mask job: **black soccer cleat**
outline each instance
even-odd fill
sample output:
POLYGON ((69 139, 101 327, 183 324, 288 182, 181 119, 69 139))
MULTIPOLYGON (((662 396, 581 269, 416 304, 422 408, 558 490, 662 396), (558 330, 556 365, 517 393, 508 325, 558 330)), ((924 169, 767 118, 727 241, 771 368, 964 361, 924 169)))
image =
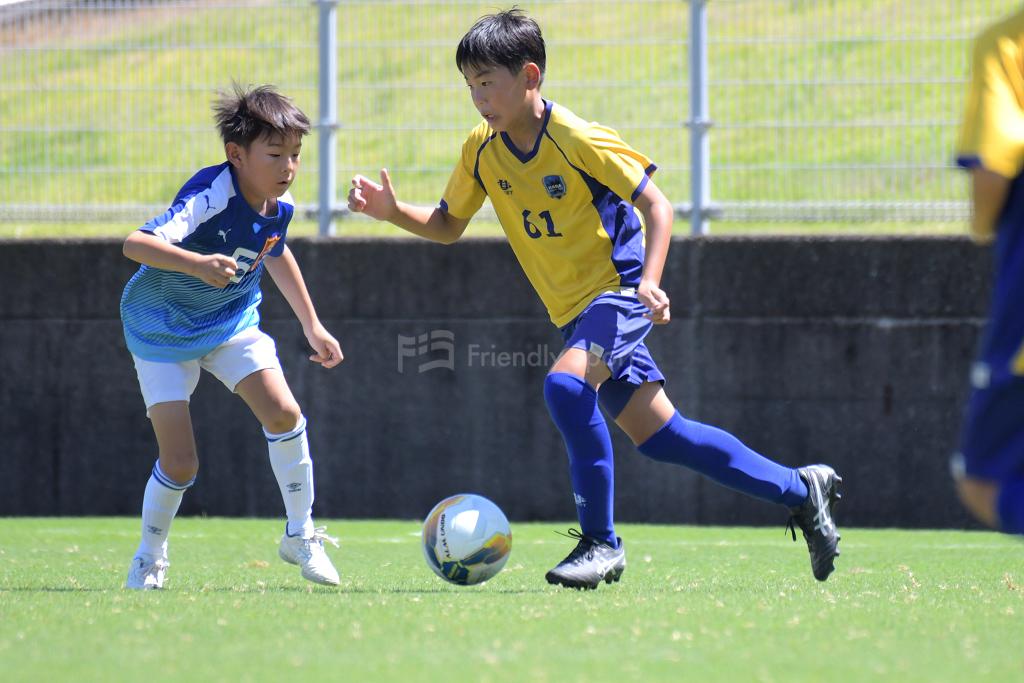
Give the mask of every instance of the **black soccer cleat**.
POLYGON ((607 583, 618 582, 626 566, 624 544, 618 538, 619 548, 613 548, 606 543, 586 536, 575 529, 569 529, 568 537, 579 539, 577 546, 565 559, 547 573, 545 577, 548 583, 579 589, 596 589, 602 580, 607 583))
POLYGON ((832 516, 832 509, 840 498, 838 487, 842 480, 831 467, 819 464, 799 468, 797 471, 808 487, 808 498, 801 506, 791 509, 791 516, 786 527, 796 541, 795 526, 799 526, 807 543, 814 577, 820 581, 825 581, 834 569, 834 558, 840 554, 838 547, 840 537, 832 516))

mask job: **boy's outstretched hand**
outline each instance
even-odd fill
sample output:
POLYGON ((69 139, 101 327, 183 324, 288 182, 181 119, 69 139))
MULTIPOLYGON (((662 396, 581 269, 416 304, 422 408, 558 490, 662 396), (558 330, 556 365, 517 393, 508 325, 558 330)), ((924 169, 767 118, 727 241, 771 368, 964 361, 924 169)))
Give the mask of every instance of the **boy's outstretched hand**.
POLYGON ((348 207, 351 211, 365 214, 378 220, 390 220, 397 208, 397 203, 389 174, 386 168, 380 171, 381 184, 376 183, 361 175, 356 175, 351 181, 352 187, 348 195, 348 207))
POLYGON ((637 291, 637 297, 639 301, 649 309, 650 313, 644 315, 644 317, 650 320, 655 324, 667 324, 670 320, 670 301, 666 293, 660 287, 642 281, 637 291))
POLYGON ((307 341, 316 352, 308 358, 312 361, 320 364, 325 368, 332 368, 338 365, 344 358, 339 342, 318 322, 306 334, 307 341))

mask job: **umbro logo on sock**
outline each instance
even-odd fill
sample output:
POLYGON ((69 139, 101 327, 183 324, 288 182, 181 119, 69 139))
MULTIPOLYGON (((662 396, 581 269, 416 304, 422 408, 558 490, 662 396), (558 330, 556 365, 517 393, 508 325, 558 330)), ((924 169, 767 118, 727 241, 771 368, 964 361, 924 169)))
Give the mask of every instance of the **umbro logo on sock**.
POLYGON ((290 493, 296 493, 301 492, 302 488, 302 482, 293 482, 286 485, 286 487, 290 493))
POLYGON ((156 535, 163 535, 164 531, 162 528, 155 527, 155 526, 150 525, 146 527, 148 533, 156 535))
POLYGON ((574 499, 576 507, 586 507, 587 502, 585 498, 577 493, 574 493, 574 499))

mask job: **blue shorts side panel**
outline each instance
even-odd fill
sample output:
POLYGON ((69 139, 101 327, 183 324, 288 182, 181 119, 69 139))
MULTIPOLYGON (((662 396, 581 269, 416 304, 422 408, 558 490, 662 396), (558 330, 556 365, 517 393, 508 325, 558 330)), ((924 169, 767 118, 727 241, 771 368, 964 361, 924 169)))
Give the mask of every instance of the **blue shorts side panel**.
POLYGON ((601 388, 602 403, 612 413, 612 406, 620 402, 623 407, 635 388, 647 382, 658 381, 664 383, 665 379, 644 342, 654 323, 643 317, 649 311, 634 295, 607 293, 598 296, 577 318, 561 329, 566 348, 580 348, 597 353, 611 370, 611 377, 601 388), (631 385, 631 387, 608 387, 608 398, 614 402, 610 405, 604 402, 605 388, 610 383, 631 385), (617 399, 611 399, 612 394, 620 395, 617 399), (625 401, 621 400, 621 394, 626 394, 625 401))
POLYGON ((973 477, 1000 481, 1010 477, 1024 476, 1024 378, 1011 377, 991 386, 974 390, 969 400, 966 419, 961 440, 961 449, 966 473, 973 477))

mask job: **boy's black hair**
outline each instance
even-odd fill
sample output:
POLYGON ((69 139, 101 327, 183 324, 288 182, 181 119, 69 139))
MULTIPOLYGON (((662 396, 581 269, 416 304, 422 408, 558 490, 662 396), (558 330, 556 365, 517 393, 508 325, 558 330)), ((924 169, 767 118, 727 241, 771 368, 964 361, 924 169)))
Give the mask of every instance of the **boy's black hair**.
POLYGON ((514 8, 481 17, 463 37, 459 42, 456 53, 456 65, 465 76, 465 69, 470 67, 503 66, 516 75, 526 63, 533 62, 539 67, 542 81, 545 70, 546 60, 545 45, 539 25, 521 10, 514 8))
POLYGON ((257 139, 296 134, 301 138, 309 133, 311 128, 309 119, 289 98, 281 94, 272 85, 263 85, 247 89, 233 82, 231 92, 222 92, 213 107, 217 128, 224 143, 233 142, 245 148, 257 139))

